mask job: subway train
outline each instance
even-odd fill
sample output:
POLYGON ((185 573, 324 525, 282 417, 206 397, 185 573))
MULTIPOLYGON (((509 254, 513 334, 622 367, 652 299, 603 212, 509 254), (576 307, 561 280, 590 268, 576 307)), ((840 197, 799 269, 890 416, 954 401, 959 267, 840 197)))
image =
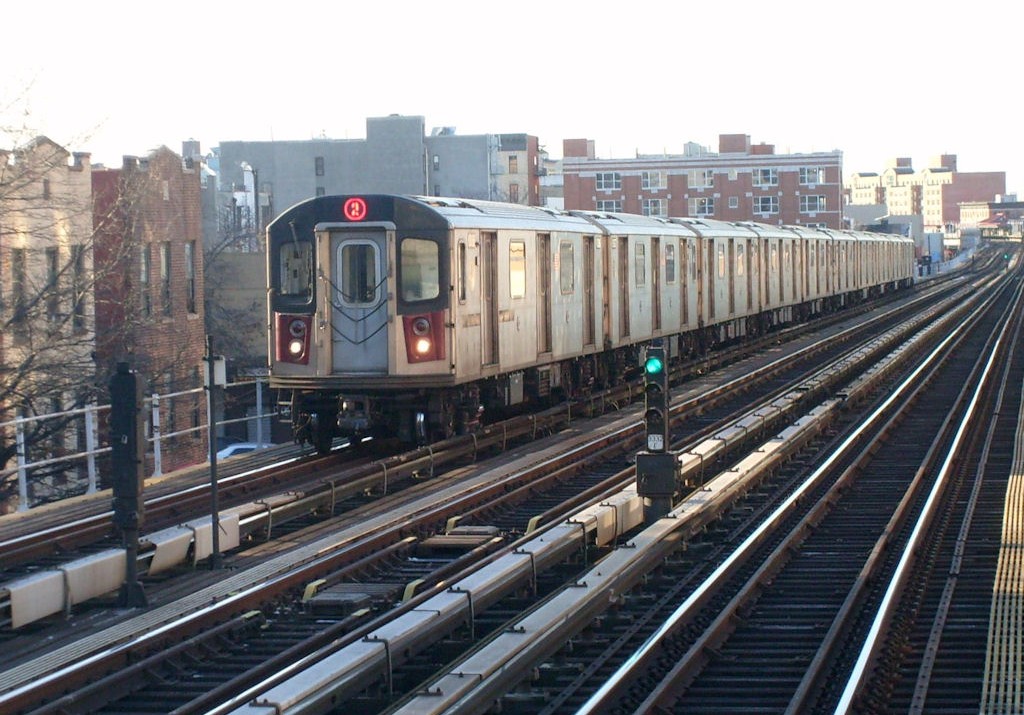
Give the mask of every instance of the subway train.
POLYGON ((696 218, 668 218, 588 211, 567 211, 471 199, 394 195, 317 196, 283 211, 267 228, 270 385, 291 422, 296 440, 328 452, 334 437, 389 436, 413 443, 471 432, 491 416, 519 406, 576 398, 630 376, 651 339, 660 338, 672 357, 702 353, 724 343, 909 286, 914 281, 914 242, 901 236, 696 218))

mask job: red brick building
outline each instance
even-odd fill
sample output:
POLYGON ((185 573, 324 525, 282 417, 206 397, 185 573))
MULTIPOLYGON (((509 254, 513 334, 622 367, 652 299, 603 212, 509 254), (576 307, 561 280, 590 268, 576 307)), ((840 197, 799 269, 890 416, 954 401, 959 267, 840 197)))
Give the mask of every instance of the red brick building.
POLYGON ((563 141, 564 208, 623 212, 660 216, 695 216, 730 221, 753 220, 765 223, 842 228, 842 154, 838 151, 797 154, 776 154, 773 144, 752 145, 748 135, 728 134, 719 136, 719 151, 715 153, 691 143, 683 155, 642 155, 626 159, 596 159, 593 140, 573 139, 563 141))
MULTIPOLYGON (((206 406, 202 393, 165 397, 202 386, 201 362, 205 352, 200 176, 198 170, 184 167, 182 157, 163 147, 144 159, 126 156, 121 169, 93 169, 95 239, 97 364, 101 370, 112 371, 117 362, 127 362, 149 382, 148 394, 161 393, 160 434, 169 435, 206 424, 206 406)), ((208 451, 206 433, 202 429, 162 440, 161 451, 164 471, 205 460, 208 451)))

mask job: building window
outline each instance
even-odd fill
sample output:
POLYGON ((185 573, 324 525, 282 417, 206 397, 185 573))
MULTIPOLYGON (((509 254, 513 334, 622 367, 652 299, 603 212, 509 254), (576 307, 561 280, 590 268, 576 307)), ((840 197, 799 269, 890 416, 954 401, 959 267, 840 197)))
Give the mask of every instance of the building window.
POLYGON ((728 200, 728 208, 733 209, 738 209, 739 205, 739 198, 736 196, 730 196, 728 200))
POLYGON ((823 183, 824 171, 822 167, 800 167, 799 172, 799 183, 802 185, 814 185, 823 183))
POLYGON ((162 311, 163 315, 168 316, 172 314, 171 289, 171 246, 170 242, 162 242, 160 245, 160 261, 161 295, 162 311))
POLYGON ((72 326, 75 331, 81 331, 85 329, 86 289, 86 283, 85 248, 81 245, 73 245, 72 250, 72 298, 73 302, 72 311, 72 326))
POLYGON ((826 197, 823 195, 800 195, 800 213, 813 213, 826 210, 826 197))
POLYGON ((315 165, 315 175, 320 177, 325 175, 325 166, 323 157, 315 157, 314 163, 315 165))
POLYGON ((518 174, 518 156, 513 154, 508 157, 508 170, 509 174, 518 174))
POLYGON ((187 313, 194 314, 197 312, 196 307, 196 276, 194 252, 195 252, 195 241, 185 243, 186 294, 187 313))
POLYGON ((162 180, 162 196, 164 201, 170 201, 170 188, 168 180, 162 180))
POLYGON ((432 158, 432 162, 433 170, 435 171, 439 170, 439 155, 434 154, 432 158))
POLYGON ((509 185, 509 201, 512 203, 519 203, 520 199, 519 194, 519 186, 516 182, 509 185))
POLYGON ((325 187, 318 186, 315 190, 315 196, 319 197, 327 195, 326 194, 326 192, 325 187))
POLYGON ((642 202, 642 212, 644 216, 666 216, 666 208, 664 199, 648 199, 644 198, 642 202))
POLYGON ((665 279, 667 284, 671 284, 675 283, 676 277, 676 261, 675 244, 665 244, 665 279))
POLYGON ((778 186, 778 170, 773 168, 756 168, 752 170, 752 184, 759 187, 770 186, 778 186))
POLYGON ((645 171, 641 173, 641 185, 642 189, 655 190, 667 188, 666 172, 656 171, 645 171))
POLYGON ((46 266, 47 270, 46 293, 46 314, 48 320, 53 321, 57 319, 59 310, 58 275, 59 275, 59 256, 58 249, 54 247, 45 248, 46 266))
POLYGON ((617 172, 602 172, 596 174, 596 188, 599 190, 616 190, 621 189, 621 175, 617 172))
POLYGON ((597 211, 613 213, 620 213, 622 210, 622 204, 621 200, 599 200, 596 202, 597 206, 597 211))
POLYGON ((49 179, 43 179, 42 184, 43 194, 42 199, 51 199, 51 185, 49 179))
POLYGON ((728 177, 729 181, 736 181, 738 177, 738 170, 734 168, 730 168, 728 171, 728 177))
POLYGON ((146 244, 141 247, 140 264, 140 278, 141 308, 142 316, 147 318, 151 316, 152 312, 152 305, 150 287, 151 265, 151 252, 150 245, 146 244))
POLYGON ((689 201, 689 215, 694 217, 701 216, 710 216, 714 215, 715 207, 715 198, 691 198, 689 201))
POLYGON ((559 245, 559 268, 560 290, 563 295, 573 294, 574 290, 574 247, 572 243, 567 241, 562 241, 559 245))
POLYGON ((26 249, 13 247, 10 251, 11 277, 11 304, 12 310, 11 321, 17 327, 23 326, 26 320, 27 300, 27 280, 26 249))
POLYGON ((515 240, 510 242, 509 249, 509 273, 510 296, 514 299, 525 297, 526 289, 526 250, 525 241, 515 240))
POLYGON ((774 214, 779 212, 778 196, 761 196, 759 197, 753 197, 753 212, 763 214, 774 214))
POLYGON ((699 189, 712 188, 714 184, 713 169, 692 169, 688 171, 688 187, 694 189, 699 189))

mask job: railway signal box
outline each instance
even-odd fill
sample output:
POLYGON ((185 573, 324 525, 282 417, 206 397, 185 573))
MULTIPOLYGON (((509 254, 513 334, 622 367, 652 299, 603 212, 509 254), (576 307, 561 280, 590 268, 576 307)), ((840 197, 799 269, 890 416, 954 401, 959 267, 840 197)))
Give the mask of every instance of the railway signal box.
POLYGON ((142 415, 144 404, 144 387, 142 378, 136 373, 129 370, 127 364, 119 362, 116 373, 110 380, 111 410, 110 416, 111 482, 113 494, 113 521, 121 529, 137 529, 143 521, 143 501, 141 497, 144 483, 145 425, 142 415))

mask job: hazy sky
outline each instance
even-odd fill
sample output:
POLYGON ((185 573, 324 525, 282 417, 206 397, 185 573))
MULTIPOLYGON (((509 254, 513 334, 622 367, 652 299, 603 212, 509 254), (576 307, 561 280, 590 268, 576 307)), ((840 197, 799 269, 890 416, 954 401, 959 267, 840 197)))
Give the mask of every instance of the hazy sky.
POLYGON ((937 154, 956 153, 960 171, 1007 171, 1007 191, 1024 193, 1024 155, 1017 102, 1023 9, 1014 3, 979 0, 966 4, 896 0, 853 3, 727 0, 612 3, 520 0, 503 3, 454 1, 231 3, 185 0, 173 3, 103 1, 34 3, 16 0, 4 9, 3 84, 0 89, 0 126, 46 134, 72 151, 92 151, 93 162, 119 165, 124 154, 142 155, 162 144, 180 152, 182 139, 196 138, 206 150, 222 141, 364 137, 366 116, 424 115, 427 127, 454 126, 459 134, 522 132, 537 135, 553 157, 561 156, 562 138, 594 138, 599 157, 627 157, 637 153, 680 153, 688 140, 716 149, 719 133, 743 133, 782 152, 843 151, 845 172, 880 171, 891 157, 908 156, 921 169, 937 154))

